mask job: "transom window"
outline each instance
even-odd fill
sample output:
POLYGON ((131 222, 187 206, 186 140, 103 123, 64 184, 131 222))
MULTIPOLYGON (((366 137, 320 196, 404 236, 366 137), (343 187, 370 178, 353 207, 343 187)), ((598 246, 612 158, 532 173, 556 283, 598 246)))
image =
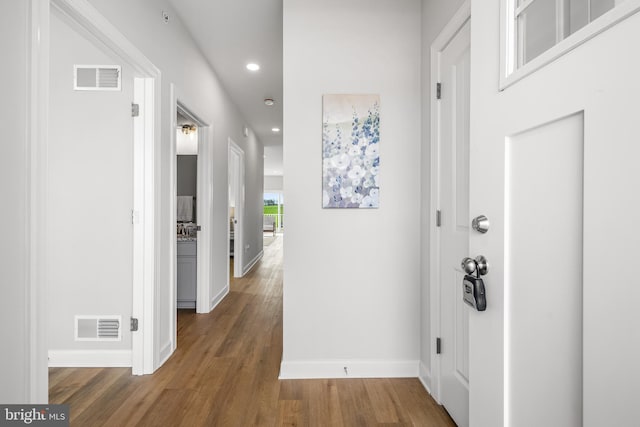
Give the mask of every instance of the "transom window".
POLYGON ((504 89, 510 85, 556 59, 567 52, 640 10, 640 0, 502 0, 501 39, 501 65, 500 88, 504 89))
POLYGON ((519 68, 538 56, 614 7, 617 0, 517 0, 517 5, 515 12, 515 22, 517 34, 517 67, 519 68))

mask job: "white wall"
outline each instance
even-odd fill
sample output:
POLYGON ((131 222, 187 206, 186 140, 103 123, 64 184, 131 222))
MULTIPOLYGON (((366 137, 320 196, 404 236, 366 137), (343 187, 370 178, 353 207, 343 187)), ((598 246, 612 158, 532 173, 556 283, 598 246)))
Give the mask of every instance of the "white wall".
POLYGON ((423 0, 422 11, 422 105, 422 119, 421 184, 421 260, 421 329, 420 334, 422 371, 421 376, 426 384, 430 385, 431 364, 430 349, 432 341, 430 330, 431 326, 430 317, 430 267, 429 263, 430 255, 430 225, 435 219, 430 204, 431 173, 430 166, 431 162, 430 149, 430 134, 431 96, 433 96, 433 89, 431 85, 431 70, 430 49, 433 42, 465 0, 440 1, 436 0, 423 0))
POLYGON ((53 8, 50 23, 51 46, 50 51, 50 104, 48 144, 47 270, 48 282, 48 327, 49 347, 50 351, 99 349, 110 350, 131 350, 131 333, 126 325, 132 313, 132 252, 133 230, 130 218, 133 200, 133 123, 130 112, 130 105, 133 98, 133 76, 131 68, 116 57, 105 54, 61 19, 53 8), (122 65, 122 91, 74 91, 73 86, 73 64, 122 65), (118 342, 91 342, 74 340, 74 315, 122 315, 122 340, 118 342))
POLYGON ((284 340, 282 376, 308 376, 341 377, 347 365, 351 376, 386 375, 416 376, 419 356, 420 302, 420 238, 420 1, 366 0, 309 2, 298 0, 284 0, 284 148, 287 207, 287 234, 284 244, 284 340), (381 101, 381 167, 380 209, 367 210, 323 210, 321 190, 322 165, 321 148, 322 95, 331 93, 379 94, 381 101))
POLYGON ((28 14, 29 2, 22 0, 7 0, 0 2, 0 25, 3 35, 0 39, 0 49, 7 58, 12 58, 0 70, 0 78, 4 81, 0 106, 0 133, 2 141, 0 159, 0 221, 5 231, 4 238, 0 239, 0 324, 0 340, 2 347, 0 354, 0 403, 24 403, 29 401, 28 345, 29 339, 28 278, 27 273, 29 260, 27 250, 28 235, 27 208, 28 200, 27 127, 28 69, 28 14))
POLYGON ((264 188, 265 192, 274 191, 282 191, 283 189, 283 177, 281 176, 265 176, 264 179, 264 188))
POLYGON ((161 237, 155 242, 158 252, 157 265, 157 304, 158 323, 156 329, 156 338, 161 348, 166 348, 171 338, 169 334, 169 268, 171 261, 168 252, 170 232, 175 232, 175 225, 169 222, 169 201, 171 184, 168 172, 171 159, 169 155, 171 132, 176 132, 171 127, 169 87, 170 83, 175 83, 179 100, 192 112, 212 127, 213 165, 213 217, 212 280, 210 284, 210 295, 215 296, 226 287, 227 255, 227 146, 229 136, 245 151, 246 175, 245 244, 251 245, 245 256, 245 262, 252 260, 262 249, 263 146, 250 129, 249 137, 243 137, 244 120, 222 85, 196 46, 170 4, 165 0, 144 0, 132 2, 124 0, 89 0, 92 4, 154 63, 162 72, 162 126, 161 145, 157 150, 157 159, 156 179, 159 184, 156 205, 159 215, 156 225, 161 237), (163 9, 171 15, 169 23, 165 24, 160 13, 163 9))

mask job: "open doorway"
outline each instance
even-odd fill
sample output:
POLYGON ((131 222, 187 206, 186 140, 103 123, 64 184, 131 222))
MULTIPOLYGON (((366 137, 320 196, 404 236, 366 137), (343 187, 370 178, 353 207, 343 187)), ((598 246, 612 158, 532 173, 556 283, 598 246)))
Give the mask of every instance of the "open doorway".
POLYGON ((176 120, 177 125, 176 132, 176 194, 176 236, 177 244, 176 249, 177 259, 176 266, 176 305, 178 310, 195 311, 196 307, 198 278, 197 271, 198 260, 197 243, 198 238, 197 211, 198 142, 198 128, 195 122, 188 118, 182 109, 178 108, 176 120))
POLYGON ((270 191, 265 190, 263 198, 264 202, 263 211, 263 246, 265 247, 270 245, 275 240, 277 236, 283 232, 284 224, 284 201, 283 192, 278 190, 270 191))
POLYGON ((235 277, 242 277, 244 273, 243 264, 243 257, 245 250, 243 237, 244 221, 244 152, 233 140, 229 139, 228 160, 228 185, 229 245, 229 279, 231 274, 235 277))
POLYGON ((41 35, 50 55, 38 62, 39 89, 32 100, 49 118, 37 124, 39 137, 33 150, 45 160, 34 185, 34 205, 42 219, 37 245, 43 252, 36 269, 47 272, 45 280, 38 280, 35 291, 40 294, 46 283, 47 295, 45 331, 38 330, 38 335, 47 337, 49 367, 131 367, 134 375, 152 373, 154 368, 151 312, 145 308, 153 303, 153 295, 149 293, 154 283, 153 266, 144 261, 155 256, 153 228, 154 218, 153 148, 155 144, 156 105, 154 99, 158 92, 155 82, 158 76, 154 66, 131 45, 119 38, 112 27, 72 5, 53 2, 51 7, 38 16, 39 28, 47 28, 41 35))
POLYGON ((210 296, 211 247, 211 210, 212 204, 210 191, 211 179, 210 175, 211 153, 208 142, 210 131, 208 125, 181 103, 175 96, 175 88, 172 87, 172 97, 175 103, 175 173, 171 174, 174 181, 173 204, 171 209, 175 226, 172 232, 172 258, 174 262, 173 284, 172 313, 176 315, 172 322, 174 342, 173 349, 177 347, 177 330, 181 311, 189 312, 208 313, 211 308, 210 296))

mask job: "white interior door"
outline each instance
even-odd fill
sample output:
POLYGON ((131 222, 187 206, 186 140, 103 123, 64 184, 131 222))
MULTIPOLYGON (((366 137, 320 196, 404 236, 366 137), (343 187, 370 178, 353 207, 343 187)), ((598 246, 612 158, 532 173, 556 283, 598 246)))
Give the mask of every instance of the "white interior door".
POLYGON ((498 0, 491 7, 479 2, 472 3, 474 49, 471 54, 471 169, 470 216, 485 214, 492 226, 486 235, 471 231, 469 256, 486 255, 490 272, 485 276, 487 311, 470 313, 470 417, 472 426, 637 426, 640 414, 636 400, 638 395, 640 340, 625 333, 627 326, 640 324, 640 312, 633 306, 640 296, 637 275, 625 265, 636 265, 640 232, 627 221, 629 212, 639 212, 640 198, 638 191, 626 191, 630 183, 640 182, 640 154, 638 114, 640 58, 630 47, 629 40, 640 40, 640 15, 635 14, 500 92, 498 86, 500 61, 498 0))
POLYGON ((469 371, 469 350, 468 345, 469 309, 462 299, 462 281, 465 273, 461 270, 461 260, 468 255, 468 242, 470 225, 469 214, 469 139, 470 21, 468 19, 440 53, 439 70, 441 90, 439 132, 439 190, 441 218, 439 255, 440 335, 440 400, 457 424, 462 427, 469 425, 468 401, 469 371))

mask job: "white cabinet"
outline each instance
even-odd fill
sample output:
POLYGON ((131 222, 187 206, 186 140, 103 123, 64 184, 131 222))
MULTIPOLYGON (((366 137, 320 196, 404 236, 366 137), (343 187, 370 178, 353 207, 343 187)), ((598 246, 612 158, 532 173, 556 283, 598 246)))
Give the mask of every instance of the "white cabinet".
POLYGON ((197 270, 197 255, 196 251, 197 243, 194 239, 193 241, 178 241, 177 246, 177 308, 196 308, 196 292, 197 270))

